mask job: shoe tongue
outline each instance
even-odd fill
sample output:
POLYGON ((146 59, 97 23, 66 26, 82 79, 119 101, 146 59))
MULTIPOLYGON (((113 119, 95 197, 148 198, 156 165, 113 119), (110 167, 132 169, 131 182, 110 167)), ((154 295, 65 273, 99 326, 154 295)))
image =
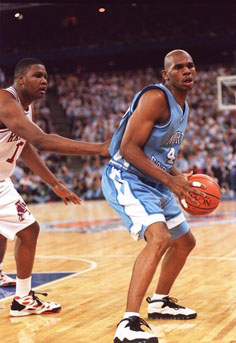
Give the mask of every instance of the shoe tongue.
POLYGON ((129 317, 131 318, 131 319, 127 325, 129 325, 131 329, 131 330, 136 331, 143 331, 143 332, 145 331, 141 328, 140 317, 136 316, 129 317))

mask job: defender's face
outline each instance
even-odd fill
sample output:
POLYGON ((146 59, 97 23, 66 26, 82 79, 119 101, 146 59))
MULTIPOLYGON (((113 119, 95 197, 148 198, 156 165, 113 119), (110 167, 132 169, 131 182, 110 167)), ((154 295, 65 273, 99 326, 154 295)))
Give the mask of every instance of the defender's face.
POLYGON ((171 85, 180 90, 186 91, 191 89, 193 86, 196 73, 196 71, 194 63, 190 55, 184 54, 177 54, 170 59, 170 63, 168 65, 168 69, 164 72, 163 76, 167 83, 167 84, 171 85))
POLYGON ((47 88, 48 80, 47 82, 48 76, 46 70, 44 66, 40 64, 34 64, 36 65, 31 65, 28 69, 25 75, 21 75, 19 81, 23 88, 25 94, 35 100, 42 98, 45 94, 47 90, 47 88))

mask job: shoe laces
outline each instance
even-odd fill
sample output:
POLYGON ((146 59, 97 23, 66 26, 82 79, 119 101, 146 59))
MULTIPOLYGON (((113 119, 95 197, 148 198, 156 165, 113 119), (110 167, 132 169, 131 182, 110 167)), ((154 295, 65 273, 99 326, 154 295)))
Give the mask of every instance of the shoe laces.
POLYGON ((148 324, 147 325, 146 321, 141 318, 137 316, 130 316, 132 317, 125 318, 120 321, 117 326, 119 326, 120 323, 128 320, 127 326, 125 327, 130 326, 131 329, 135 331, 144 331, 141 327, 141 325, 143 325, 145 326, 152 331, 152 330, 148 324))
POLYGON ((31 290, 29 294, 29 295, 33 296, 32 297, 38 304, 39 305, 41 306, 42 305, 42 301, 34 294, 39 294, 45 296, 49 295, 47 293, 37 292, 31 290))
POLYGON ((181 306, 177 304, 178 300, 179 299, 175 299, 177 298, 166 296, 168 297, 165 297, 161 299, 152 300, 150 297, 147 297, 146 300, 148 303, 163 302, 163 307, 166 306, 170 307, 171 308, 177 309, 182 308, 186 308, 183 306, 181 306))

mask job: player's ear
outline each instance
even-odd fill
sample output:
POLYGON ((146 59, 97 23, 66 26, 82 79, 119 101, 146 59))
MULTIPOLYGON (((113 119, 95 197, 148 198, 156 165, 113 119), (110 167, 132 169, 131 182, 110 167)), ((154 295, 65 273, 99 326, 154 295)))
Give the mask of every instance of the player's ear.
POLYGON ((17 77, 17 80, 18 84, 22 86, 23 85, 24 85, 25 78, 23 74, 19 74, 17 77))
POLYGON ((161 72, 162 78, 166 81, 169 79, 168 74, 169 73, 165 70, 162 70, 161 72))

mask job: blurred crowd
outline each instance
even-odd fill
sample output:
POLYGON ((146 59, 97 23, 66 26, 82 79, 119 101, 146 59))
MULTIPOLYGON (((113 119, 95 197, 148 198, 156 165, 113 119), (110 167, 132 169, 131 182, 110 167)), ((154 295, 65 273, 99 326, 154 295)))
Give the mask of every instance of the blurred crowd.
MULTIPOLYGON (((72 138, 78 140, 96 142, 103 141, 114 132, 137 91, 149 84, 161 82, 160 70, 150 67, 143 69, 115 72, 87 72, 79 67, 74 74, 55 74, 50 76, 49 83, 49 88, 56 90, 58 95, 58 100, 63 110, 68 127, 72 138)), ((205 173, 217 179, 223 193, 228 194, 233 197, 236 193, 236 110, 230 110, 219 111, 217 104, 217 76, 224 76, 233 74, 234 70, 228 67, 214 67, 198 70, 195 85, 188 97, 188 101, 190 108, 190 115, 184 141, 175 165, 183 172, 194 171, 194 173, 205 173)), ((73 157, 63 156, 50 153, 40 152, 41 158, 54 174, 61 179, 83 199, 98 199, 103 198, 101 187, 101 176, 104 164, 110 159, 97 156, 81 157, 73 162, 73 157)), ((19 161, 12 177, 17 189, 27 202, 37 203, 58 200, 50 188, 46 185, 25 166, 19 161)), ((35 104, 35 122, 47 133, 56 132, 46 97, 35 104)))

